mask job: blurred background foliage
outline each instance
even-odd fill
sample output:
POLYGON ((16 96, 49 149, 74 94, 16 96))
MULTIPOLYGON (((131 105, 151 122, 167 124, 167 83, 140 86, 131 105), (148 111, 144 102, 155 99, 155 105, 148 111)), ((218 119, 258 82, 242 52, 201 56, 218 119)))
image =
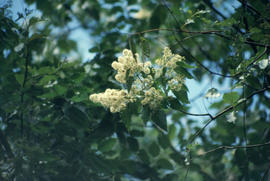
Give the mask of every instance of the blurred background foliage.
POLYGON ((270 96, 269 92, 270 82, 269 50, 270 44, 270 3, 266 0, 228 0, 224 1, 216 0, 127 0, 39 0, 11 1, 5 0, 0 2, 0 141, 0 180, 28 181, 77 180, 147 181, 188 180, 205 181, 218 180, 257 180, 267 181, 270 176, 270 151, 269 147, 270 135, 270 96), (189 90, 183 89, 174 100, 154 111, 144 107, 131 105, 124 113, 112 114, 106 109, 91 102, 88 98, 90 94, 102 92, 108 88, 122 88, 113 78, 115 74, 110 65, 125 47, 143 55, 144 59, 152 61, 161 55, 161 50, 168 45, 174 52, 186 57, 186 62, 192 66, 185 69, 187 76, 199 84, 205 80, 210 80, 205 89, 197 90, 187 83, 189 90), (80 41, 72 38, 73 31, 82 30, 91 40, 87 46, 90 53, 85 56, 80 52, 80 41), (202 111, 195 115, 187 114, 199 110, 194 107, 198 98, 204 99, 207 103, 202 111), (21 12, 13 12, 12 5, 23 7, 21 12), (197 96, 191 99, 190 94, 195 92, 197 96), (220 91, 218 87, 226 87, 225 91, 220 91))

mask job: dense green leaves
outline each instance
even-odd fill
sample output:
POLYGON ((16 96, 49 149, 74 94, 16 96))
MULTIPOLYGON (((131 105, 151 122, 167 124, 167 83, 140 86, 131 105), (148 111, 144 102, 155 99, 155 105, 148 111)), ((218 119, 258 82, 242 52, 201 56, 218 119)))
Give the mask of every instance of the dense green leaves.
MULTIPOLYGON (((114 180, 121 181, 151 181, 202 180, 266 180, 269 176, 270 150, 269 103, 270 70, 269 49, 270 38, 269 33, 269 2, 263 0, 251 1, 237 1, 181 0, 160 1, 114 0, 76 0, 62 1, 25 0, 26 4, 16 2, 15 8, 9 8, 9 1, 0 2, 0 171, 0 180, 39 181, 69 180, 96 181, 114 180), (126 72, 127 84, 119 84, 115 79, 111 65, 125 48, 140 54, 141 62, 151 61, 152 67, 149 74, 143 73, 137 75, 142 82, 146 76, 152 76, 154 82, 145 82, 139 85, 135 101, 129 101, 123 111, 115 113, 89 100, 89 94, 104 92, 107 88, 131 90, 134 79, 126 72), (170 47, 173 53, 185 57, 185 61, 177 62, 173 72, 165 67, 161 76, 153 70, 161 67, 154 62, 161 57, 164 47, 170 47), (142 104, 145 94, 152 86, 159 91, 162 100, 155 105, 142 104), (168 77, 176 78, 175 73, 185 77, 181 82, 181 89, 177 90, 168 85, 168 77)), ((151 97, 151 104, 155 101, 155 97, 151 97)))
POLYGON ((160 151, 160 149, 158 145, 154 142, 152 143, 151 144, 148 149, 149 153, 154 157, 157 157, 159 155, 160 151))
POLYGON ((164 6, 162 5, 157 5, 154 10, 151 16, 150 21, 150 28, 159 28, 164 22, 166 20, 167 12, 164 6))
POLYGON ((166 159, 159 159, 157 162, 157 164, 160 168, 165 169, 172 170, 173 168, 172 164, 166 159))

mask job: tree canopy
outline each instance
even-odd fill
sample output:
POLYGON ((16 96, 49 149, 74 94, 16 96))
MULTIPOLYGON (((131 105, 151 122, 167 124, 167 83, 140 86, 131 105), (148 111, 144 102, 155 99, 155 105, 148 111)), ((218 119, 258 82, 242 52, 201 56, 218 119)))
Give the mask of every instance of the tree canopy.
POLYGON ((59 181, 63 180, 100 181, 172 181, 185 180, 208 181, 216 180, 265 181, 270 178, 270 20, 270 3, 266 0, 214 0, 127 0, 72 0, 52 1, 36 0, 15 1, 5 0, 0 3, 0 171, 0 181, 59 181), (15 13, 14 4, 24 10, 15 13), (91 40, 87 46, 82 43, 83 39, 91 40), (82 48, 88 49, 89 53, 82 52, 82 48))

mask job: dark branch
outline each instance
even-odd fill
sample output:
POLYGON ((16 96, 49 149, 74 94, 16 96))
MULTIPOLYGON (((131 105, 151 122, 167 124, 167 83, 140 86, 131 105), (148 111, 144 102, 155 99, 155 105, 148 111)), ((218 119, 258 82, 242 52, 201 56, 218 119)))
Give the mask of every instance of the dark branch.
POLYGON ((220 146, 216 148, 212 149, 201 154, 198 156, 203 156, 210 153, 223 149, 249 149, 253 148, 266 146, 270 146, 270 142, 265 142, 267 143, 257 144, 252 145, 240 146, 220 146))
MULTIPOLYGON (((156 29, 151 29, 139 32, 131 33, 126 33, 120 32, 123 34, 127 34, 132 36, 133 35, 139 35, 152 32, 160 31, 164 31, 179 32, 191 34, 211 35, 215 35, 225 39, 227 40, 234 41, 236 40, 232 38, 222 34, 220 34, 224 31, 217 30, 199 31, 189 31, 181 29, 177 29, 163 28, 154 28, 156 29)), ((263 47, 270 48, 270 45, 268 44, 264 44, 260 42, 251 41, 250 39, 245 41, 242 43, 249 45, 253 45, 259 47, 263 47)))
POLYGON ((180 40, 176 39, 177 43, 178 41, 183 50, 187 53, 190 58, 191 58, 204 69, 208 72, 212 74, 212 75, 216 75, 228 78, 232 78, 233 76, 222 74, 215 72, 211 71, 208 67, 205 66, 190 53, 179 41, 180 40))
POLYGON ((237 103, 237 104, 230 106, 226 108, 222 111, 220 112, 215 116, 214 116, 209 120, 208 120, 206 124, 192 136, 188 143, 189 144, 191 144, 204 130, 210 123, 223 115, 228 112, 232 110, 233 110, 233 108, 237 107, 242 104, 246 102, 246 101, 250 99, 255 95, 260 94, 266 91, 266 90, 270 90, 270 86, 267 87, 262 89, 254 92, 245 98, 243 99, 238 100, 237 103))
POLYGON ((28 42, 26 42, 25 51, 26 51, 25 60, 25 69, 23 83, 21 89, 21 109, 22 109, 20 114, 21 126, 21 136, 23 136, 24 126, 24 116, 23 111, 24 113, 23 109, 24 97, 24 91, 25 91, 24 89, 27 81, 28 75, 28 69, 30 58, 30 53, 27 47, 28 42))
POLYGON ((211 114, 207 113, 202 114, 190 113, 183 110, 179 110, 181 109, 177 110, 185 114, 192 116, 207 116, 211 118, 212 120, 213 116, 211 114))

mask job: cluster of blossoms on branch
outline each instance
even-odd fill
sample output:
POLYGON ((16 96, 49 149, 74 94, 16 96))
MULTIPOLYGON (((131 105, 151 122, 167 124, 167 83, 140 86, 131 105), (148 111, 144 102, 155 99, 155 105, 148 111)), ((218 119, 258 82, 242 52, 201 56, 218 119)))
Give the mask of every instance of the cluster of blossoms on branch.
POLYGON ((163 51, 163 56, 155 61, 156 64, 152 65, 151 61, 144 62, 140 60, 140 56, 136 53, 134 58, 132 51, 124 48, 122 55, 118 57, 118 61, 114 61, 111 67, 117 71, 115 78, 118 82, 131 88, 122 90, 116 89, 108 89, 103 93, 94 94, 90 95, 90 100, 95 103, 99 103, 105 107, 109 108, 112 113, 119 112, 125 109, 128 103, 139 101, 143 106, 148 105, 152 109, 157 108, 161 103, 164 97, 168 92, 168 90, 179 91, 183 85, 185 77, 181 74, 176 72, 175 69, 177 66, 177 62, 181 62, 185 58, 177 54, 173 54, 169 48, 165 47, 163 51), (157 83, 158 81, 164 83, 157 83))

